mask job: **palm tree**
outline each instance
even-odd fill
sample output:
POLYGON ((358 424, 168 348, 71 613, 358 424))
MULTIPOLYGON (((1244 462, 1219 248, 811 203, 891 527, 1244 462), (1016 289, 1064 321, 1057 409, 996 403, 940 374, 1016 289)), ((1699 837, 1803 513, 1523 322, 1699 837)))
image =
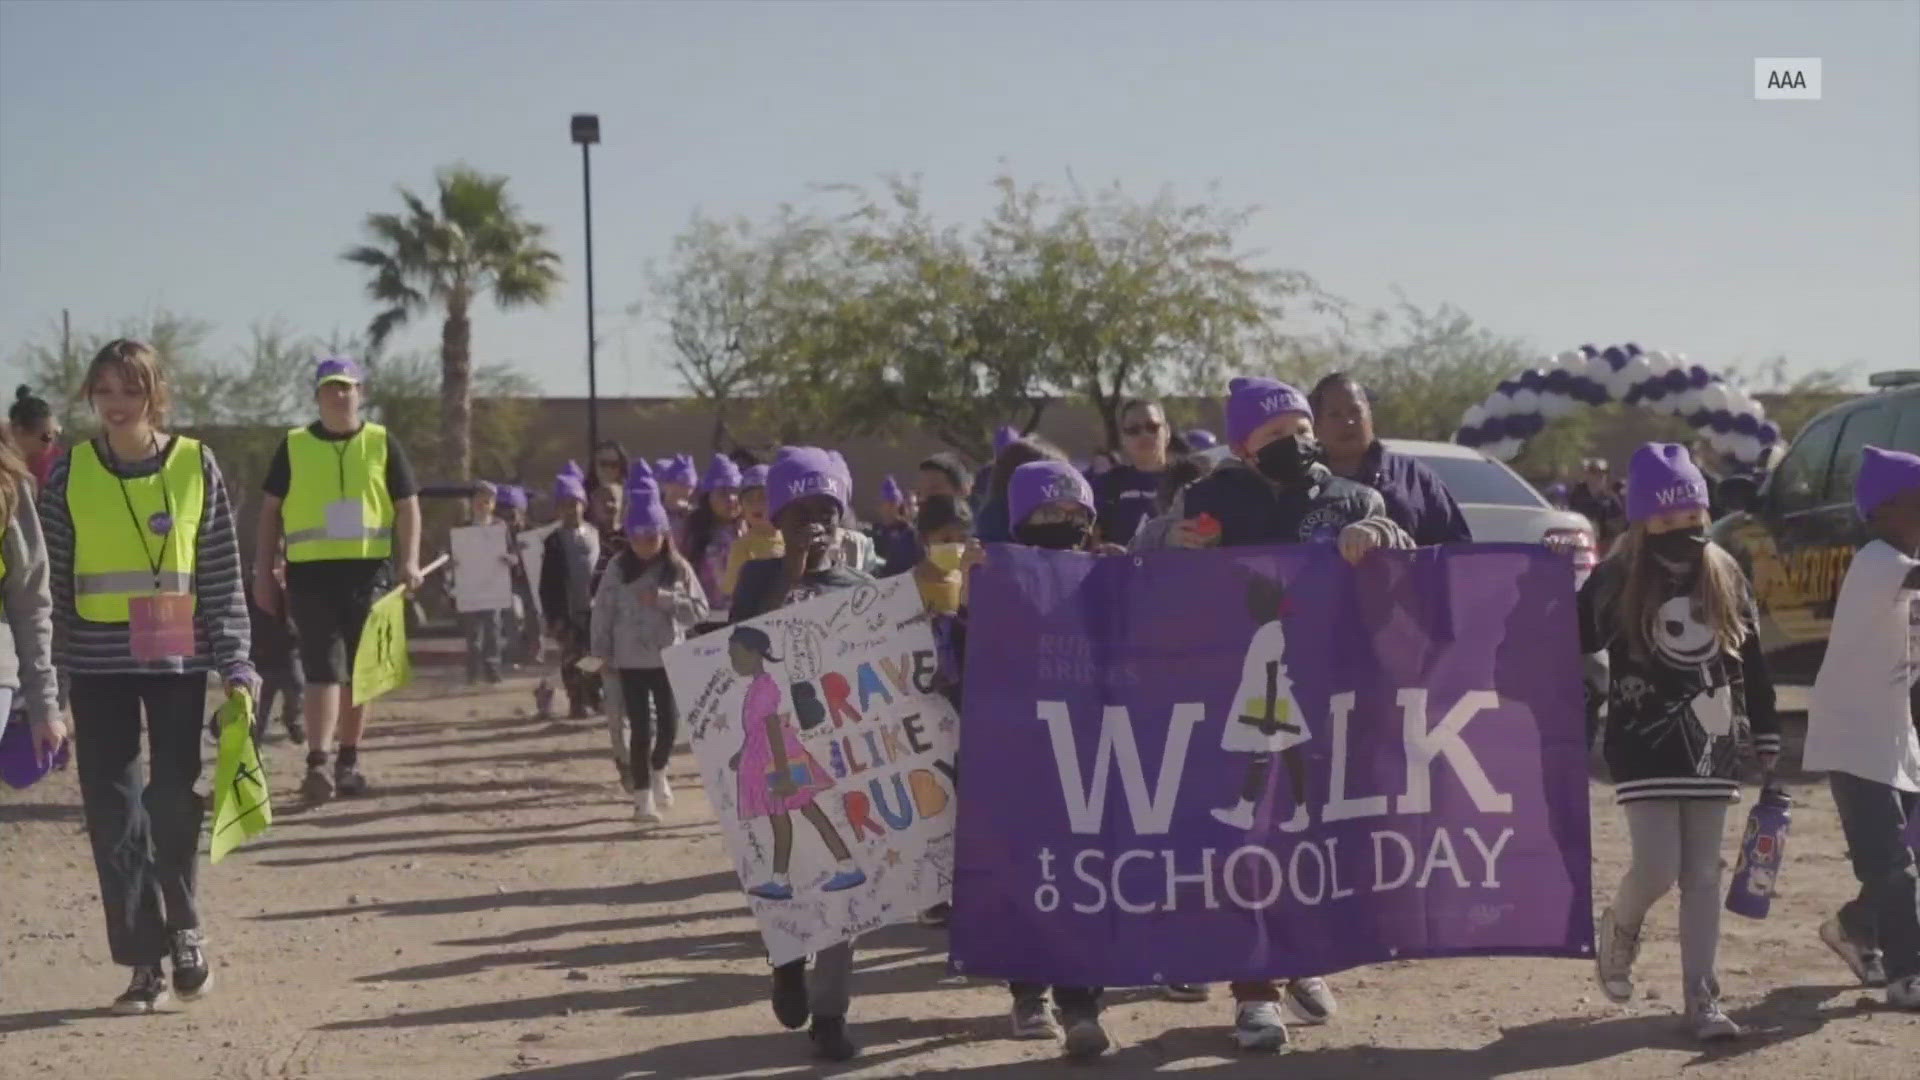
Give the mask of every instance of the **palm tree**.
POLYGON ((399 189, 407 213, 369 213, 364 227, 375 243, 352 248, 343 257, 372 271, 366 293, 385 308, 369 324, 370 347, 377 352, 392 333, 416 315, 432 308, 444 311, 441 344, 441 411, 443 466, 459 481, 470 478, 472 367, 470 308, 475 299, 489 291, 497 308, 547 304, 560 279, 558 254, 543 245, 546 227, 526 220, 506 192, 507 177, 486 175, 462 164, 441 170, 437 177, 438 205, 433 208, 411 190, 399 189))

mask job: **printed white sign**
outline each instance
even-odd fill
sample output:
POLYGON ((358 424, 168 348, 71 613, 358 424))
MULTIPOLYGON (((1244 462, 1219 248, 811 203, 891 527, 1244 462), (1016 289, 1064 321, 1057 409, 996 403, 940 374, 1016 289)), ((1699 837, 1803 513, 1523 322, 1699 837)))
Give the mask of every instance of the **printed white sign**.
POLYGON ((773 963, 784 963, 889 924, 907 922, 951 894, 959 716, 935 687, 936 644, 913 579, 902 576, 821 596, 668 649, 663 659, 712 803, 773 963))
POLYGON ((450 550, 454 566, 453 586, 456 610, 461 613, 468 613, 503 610, 512 607, 513 594, 508 553, 508 527, 501 523, 453 528, 450 533, 450 550))

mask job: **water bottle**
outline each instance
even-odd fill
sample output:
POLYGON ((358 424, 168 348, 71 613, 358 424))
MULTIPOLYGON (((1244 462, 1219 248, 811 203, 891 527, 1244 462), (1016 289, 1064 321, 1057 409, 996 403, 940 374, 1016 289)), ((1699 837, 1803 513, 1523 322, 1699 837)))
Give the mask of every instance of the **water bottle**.
POLYGON ((1726 910, 1745 917, 1760 919, 1767 916, 1775 889, 1791 819, 1792 799, 1786 792, 1770 784, 1764 787, 1749 814, 1739 858, 1726 899, 1726 910))

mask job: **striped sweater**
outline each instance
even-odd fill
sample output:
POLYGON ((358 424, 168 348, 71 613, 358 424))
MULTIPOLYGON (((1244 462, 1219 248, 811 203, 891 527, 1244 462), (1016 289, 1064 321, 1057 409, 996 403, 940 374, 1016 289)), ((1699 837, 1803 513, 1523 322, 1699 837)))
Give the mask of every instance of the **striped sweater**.
MULTIPOLYGON (((76 613, 74 582, 75 532, 67 496, 71 455, 62 458, 55 466, 38 500, 48 550, 54 613, 54 657, 56 666, 66 674, 187 673, 218 671, 226 682, 251 676, 250 627, 231 501, 212 450, 202 445, 205 505, 198 537, 194 584, 196 601, 194 658, 142 662, 132 658, 128 624, 96 623, 80 619, 76 613)), ((111 466, 116 474, 131 479, 156 473, 174 443, 171 437, 160 454, 145 461, 111 466)))

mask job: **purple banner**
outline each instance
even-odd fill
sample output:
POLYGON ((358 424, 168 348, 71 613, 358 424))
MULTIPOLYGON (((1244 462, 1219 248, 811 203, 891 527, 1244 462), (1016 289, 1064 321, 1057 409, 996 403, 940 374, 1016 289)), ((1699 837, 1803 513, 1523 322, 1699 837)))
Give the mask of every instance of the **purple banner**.
POLYGON ((997 546, 973 576, 961 747, 952 962, 967 975, 1084 985, 1122 986, 1311 976, 1396 959, 1467 955, 1591 956, 1589 817, 1583 707, 1571 564, 1535 545, 1483 545, 1378 554, 1351 570, 1329 544, 1104 558, 997 546))

